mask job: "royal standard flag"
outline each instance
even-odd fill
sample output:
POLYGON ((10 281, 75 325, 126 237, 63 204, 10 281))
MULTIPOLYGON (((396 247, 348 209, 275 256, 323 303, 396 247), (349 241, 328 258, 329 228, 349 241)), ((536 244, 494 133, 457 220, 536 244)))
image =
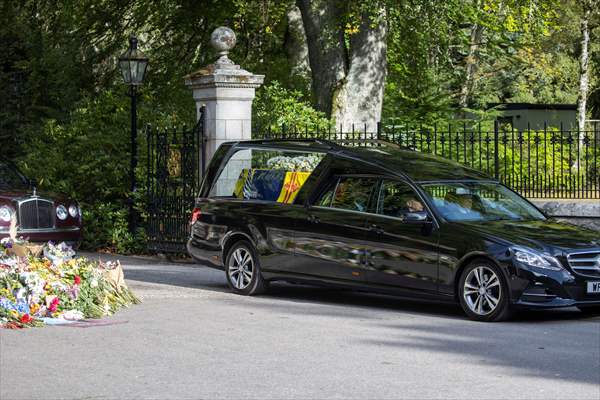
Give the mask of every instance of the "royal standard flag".
POLYGON ((310 175, 310 172, 286 172, 281 192, 276 202, 285 203, 292 203, 303 185, 310 175))
POLYGON ((241 173, 236 184, 234 195, 239 198, 257 200, 275 201, 281 192, 283 184, 285 171, 281 170, 259 169, 244 169, 241 173))

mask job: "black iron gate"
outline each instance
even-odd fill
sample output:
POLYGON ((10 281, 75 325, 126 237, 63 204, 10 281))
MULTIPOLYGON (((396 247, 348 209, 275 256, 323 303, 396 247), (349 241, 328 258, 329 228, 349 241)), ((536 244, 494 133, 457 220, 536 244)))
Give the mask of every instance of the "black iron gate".
POLYGON ((185 245, 189 235, 189 220, 194 203, 195 196, 200 186, 204 164, 205 144, 206 140, 205 129, 205 109, 203 106, 198 122, 193 128, 173 129, 156 129, 147 126, 147 227, 148 247, 150 251, 170 253, 181 253, 186 251, 185 245))

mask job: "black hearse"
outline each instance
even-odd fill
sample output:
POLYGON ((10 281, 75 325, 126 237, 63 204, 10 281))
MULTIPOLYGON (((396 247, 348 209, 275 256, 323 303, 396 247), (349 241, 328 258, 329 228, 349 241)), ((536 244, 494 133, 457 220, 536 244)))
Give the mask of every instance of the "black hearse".
POLYGON ((188 252, 197 260, 206 265, 225 270, 229 285, 235 293, 251 295, 263 292, 270 281, 279 280, 331 285, 383 293, 458 302, 468 316, 475 320, 494 321, 506 319, 516 307, 557 307, 576 306, 585 312, 598 312, 600 307, 600 233, 554 221, 521 196, 479 172, 441 158, 401 148, 389 143, 373 142, 361 147, 345 147, 326 141, 277 141, 263 140, 222 144, 208 167, 192 216, 188 252))

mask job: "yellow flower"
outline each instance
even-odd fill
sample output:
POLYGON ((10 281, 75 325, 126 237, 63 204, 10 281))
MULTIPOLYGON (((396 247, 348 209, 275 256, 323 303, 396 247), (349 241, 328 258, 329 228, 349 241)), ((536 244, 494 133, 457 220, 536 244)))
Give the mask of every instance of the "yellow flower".
POLYGON ((35 303, 30 306, 30 314, 35 314, 40 308, 39 304, 35 303))

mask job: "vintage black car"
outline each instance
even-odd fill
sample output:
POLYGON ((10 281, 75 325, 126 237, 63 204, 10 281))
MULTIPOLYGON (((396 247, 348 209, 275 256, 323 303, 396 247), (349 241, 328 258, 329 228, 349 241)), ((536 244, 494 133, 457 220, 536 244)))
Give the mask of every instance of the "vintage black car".
POLYGON ((32 242, 63 241, 76 247, 81 239, 82 220, 80 207, 77 202, 60 195, 53 195, 46 193, 38 193, 32 181, 27 178, 17 169, 15 165, 7 160, 0 159, 0 240, 9 236, 9 230, 12 220, 16 220, 18 237, 22 237, 32 242))
POLYGON ((188 242, 188 253, 203 264, 225 270, 229 285, 235 293, 250 295, 263 292, 271 280, 331 285, 376 292, 457 302, 472 320, 495 321, 506 319, 518 307, 542 308, 576 306, 586 312, 598 312, 600 308, 600 233, 560 222, 547 217, 531 203, 505 186, 479 172, 444 159, 380 142, 373 142, 361 147, 344 147, 325 141, 262 141, 224 143, 216 153, 207 170, 192 216, 191 236, 188 242))

